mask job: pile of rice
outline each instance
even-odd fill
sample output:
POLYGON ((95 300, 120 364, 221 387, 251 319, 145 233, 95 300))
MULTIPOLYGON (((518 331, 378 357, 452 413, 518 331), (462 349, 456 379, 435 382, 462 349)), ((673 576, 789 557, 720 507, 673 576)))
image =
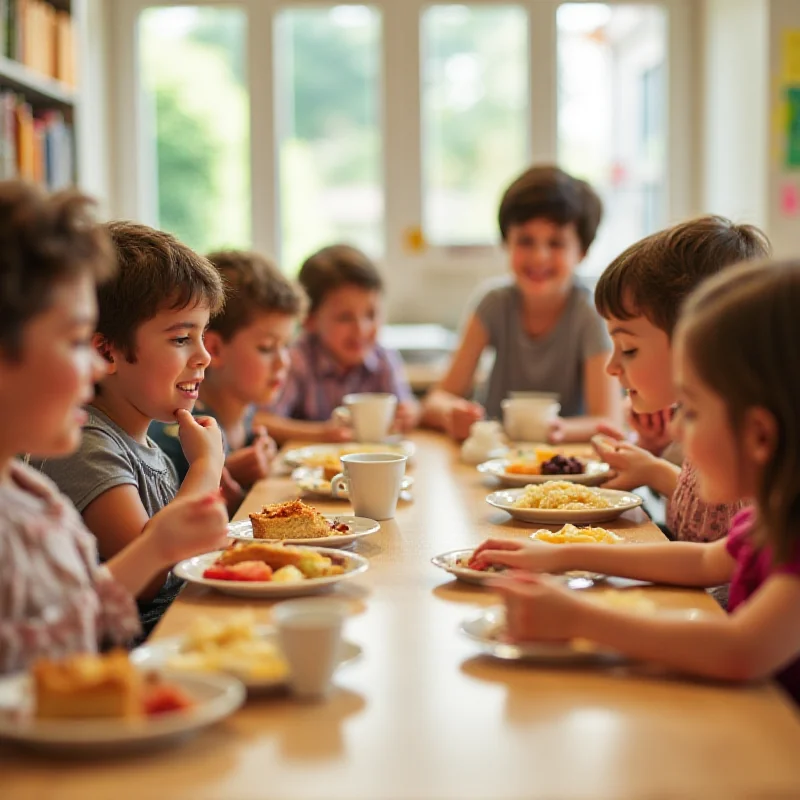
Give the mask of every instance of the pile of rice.
POLYGON ((610 508, 612 504, 594 490, 584 486, 565 481, 549 481, 541 484, 526 486, 523 492, 513 504, 515 508, 532 509, 565 510, 599 509, 610 508))

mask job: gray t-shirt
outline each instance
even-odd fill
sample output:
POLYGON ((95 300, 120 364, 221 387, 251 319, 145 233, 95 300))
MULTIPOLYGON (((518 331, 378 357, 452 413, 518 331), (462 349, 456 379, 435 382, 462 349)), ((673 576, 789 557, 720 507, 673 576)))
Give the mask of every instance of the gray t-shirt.
POLYGON ((496 352, 494 365, 488 382, 484 403, 488 417, 501 418, 501 402, 512 391, 538 391, 559 393, 562 417, 578 416, 584 413, 584 363, 591 357, 611 350, 611 343, 604 324, 594 307, 590 293, 575 282, 570 290, 564 310, 554 328, 544 336, 532 337, 523 328, 523 297, 515 284, 509 283, 489 290, 477 306, 475 313, 487 332, 489 344, 496 352))
MULTIPOLYGON (((54 481, 62 493, 66 495, 81 514, 98 497, 112 488, 123 485, 135 485, 145 510, 151 517, 174 499, 180 486, 174 465, 158 446, 149 438, 146 445, 137 442, 103 413, 94 407, 86 407, 89 418, 83 429, 81 443, 76 452, 64 458, 35 461, 34 465, 54 481)), ((138 603, 144 631, 148 634, 180 590, 183 583, 171 573, 153 600, 138 603)))

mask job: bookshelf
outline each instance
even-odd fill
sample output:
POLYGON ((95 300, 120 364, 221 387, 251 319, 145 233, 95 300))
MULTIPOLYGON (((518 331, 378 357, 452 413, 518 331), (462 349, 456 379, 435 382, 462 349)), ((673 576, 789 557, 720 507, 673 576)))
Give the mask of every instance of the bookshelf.
POLYGON ((72 3, 68 0, 0 0, 0 179, 22 178, 39 183, 52 190, 65 188, 77 182, 74 132, 76 93, 74 21, 72 15, 72 3))

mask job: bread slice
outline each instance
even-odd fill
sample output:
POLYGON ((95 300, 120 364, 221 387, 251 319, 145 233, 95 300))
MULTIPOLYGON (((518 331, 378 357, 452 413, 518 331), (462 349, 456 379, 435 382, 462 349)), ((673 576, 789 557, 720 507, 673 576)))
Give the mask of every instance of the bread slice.
POLYGON ((254 538, 276 540, 316 538, 325 537, 339 533, 317 510, 298 499, 287 502, 265 505, 260 513, 253 513, 249 515, 252 525, 254 538))
POLYGON ((143 712, 143 687, 140 673, 131 663, 126 652, 122 650, 115 650, 106 655, 80 654, 58 661, 43 659, 33 664, 32 673, 36 717, 44 719, 131 718, 141 716, 143 712))
POLYGON ((277 570, 284 566, 291 565, 296 567, 308 578, 322 577, 342 574, 345 569, 341 566, 333 563, 331 559, 313 550, 306 548, 260 542, 238 542, 231 547, 224 551, 218 559, 217 563, 228 565, 246 561, 261 561, 269 565, 273 570, 277 570))

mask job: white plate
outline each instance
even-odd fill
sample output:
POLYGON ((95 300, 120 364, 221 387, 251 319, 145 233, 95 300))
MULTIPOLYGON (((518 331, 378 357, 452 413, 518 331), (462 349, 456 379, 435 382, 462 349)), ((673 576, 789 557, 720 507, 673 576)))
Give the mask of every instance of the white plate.
POLYGON ((513 460, 502 458, 497 458, 485 462, 477 466, 478 472, 491 475, 499 479, 506 485, 518 487, 555 480, 561 480, 583 485, 592 486, 598 485, 605 480, 610 469, 607 463, 597 460, 581 459, 585 465, 585 472, 580 474, 554 475, 523 475, 506 472, 506 466, 513 460))
POLYGON ((147 749, 178 741, 228 716, 243 704, 245 697, 245 688, 239 680, 225 675, 207 675, 167 672, 164 677, 171 683, 179 685, 195 702, 194 708, 129 721, 118 719, 64 720, 39 720, 26 714, 20 715, 11 710, 25 708, 30 702, 29 678, 27 674, 18 674, 0 679, 0 738, 45 751, 92 757, 99 754, 122 753, 147 749))
POLYGON ((378 443, 363 443, 325 444, 311 445, 290 450, 283 454, 283 460, 290 465, 295 467, 308 465, 309 460, 332 454, 371 453, 394 453, 408 456, 410 461, 416 450, 413 442, 406 440, 402 440, 398 442, 393 441, 382 444, 378 443))
MULTIPOLYGON (((473 549, 463 549, 440 554, 431 559, 432 564, 448 572, 458 579, 471 584, 480 585, 503 572, 489 572, 471 569, 458 564, 458 560, 472 555, 473 549)), ((579 570, 575 570, 554 577, 564 578, 569 588, 585 588, 595 581, 603 580, 606 576, 599 573, 593 573, 579 570)))
POLYGON ((203 572, 220 556, 221 551, 213 552, 185 560, 176 565, 174 569, 175 575, 192 583, 213 588, 223 593, 241 597, 272 598, 300 596, 315 594, 326 590, 367 570, 369 563, 366 558, 344 551, 313 547, 308 549, 314 550, 328 557, 334 556, 343 563, 345 570, 343 574, 327 577, 307 579, 292 583, 218 580, 203 578, 203 572))
MULTIPOLYGON (((380 529, 380 524, 376 521, 368 518, 344 515, 323 515, 326 519, 344 523, 350 527, 350 531, 345 534, 337 534, 326 537, 275 540, 259 539, 255 541, 275 542, 279 541, 284 544, 333 548, 345 546, 360 538, 374 534, 380 529)), ((252 524, 249 519, 228 523, 228 538, 244 541, 253 541, 252 524)))
MULTIPOLYGON (((332 494, 330 481, 325 479, 321 468, 303 466, 295 469, 292 473, 292 478, 300 489, 305 492, 329 499, 335 499, 348 500, 348 494, 345 488, 340 490, 335 498, 332 494)), ((405 499, 402 493, 409 489, 413 484, 414 480, 413 476, 405 475, 401 482, 401 498, 405 499)))
MULTIPOLYGON (((133 650, 130 655, 131 661, 139 667, 147 669, 165 669, 170 658, 182 652, 186 637, 177 636, 154 640, 133 650)), ((246 672, 233 674, 251 691, 271 690, 288 684, 288 666, 286 674, 270 677, 255 677, 246 672)), ((347 641, 342 641, 339 666, 347 664, 359 657, 363 653, 360 645, 347 641)), ((274 627, 267 625, 260 625, 255 628, 257 634, 265 640, 277 643, 277 634, 274 627)), ((219 674, 171 668, 173 672, 192 675, 219 674)))
POLYGON ((524 492, 524 487, 493 492, 485 498, 490 505, 505 511, 515 518, 523 521, 544 524, 562 525, 566 523, 581 524, 597 523, 613 520, 626 511, 639 507, 643 500, 637 495, 627 492, 598 488, 592 490, 608 500, 612 505, 608 508, 561 509, 518 508, 512 505, 524 492))

